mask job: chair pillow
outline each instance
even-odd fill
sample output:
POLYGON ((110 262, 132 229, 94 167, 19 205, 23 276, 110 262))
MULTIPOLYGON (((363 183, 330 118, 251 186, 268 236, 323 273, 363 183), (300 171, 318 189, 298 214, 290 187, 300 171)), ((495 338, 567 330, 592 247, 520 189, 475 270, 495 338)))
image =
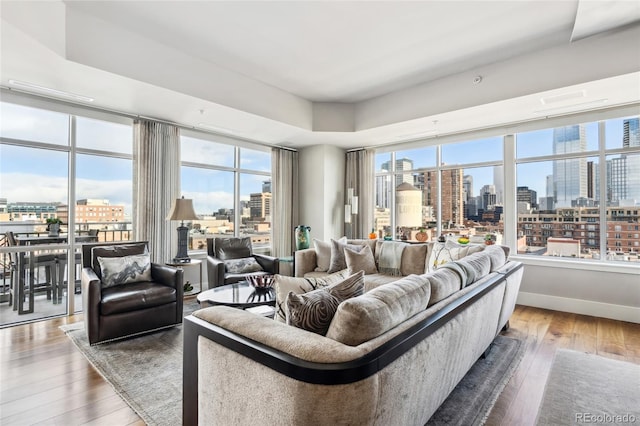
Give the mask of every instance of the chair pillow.
POLYGON ((362 295, 364 291, 364 275, 363 271, 359 271, 343 280, 330 286, 302 294, 289 293, 286 300, 287 310, 286 319, 286 323, 293 326, 322 335, 325 335, 336 311, 341 302, 354 297, 362 295))
POLYGON ((92 268, 100 279, 102 278, 102 274, 100 265, 98 261, 98 257, 108 258, 115 257, 120 257, 132 255, 138 255, 148 253, 147 242, 134 242, 136 243, 120 244, 116 244, 108 246, 98 246, 91 248, 91 252, 92 268))
POLYGON ((102 288, 106 288, 124 284, 145 281, 151 281, 151 268, 150 255, 146 252, 145 254, 116 257, 97 257, 102 273, 102 288))
POLYGON ((287 296, 291 292, 298 294, 302 294, 343 281, 348 276, 346 268, 345 270, 329 275, 321 277, 306 278, 298 277, 292 277, 276 274, 274 278, 273 286, 275 290, 276 300, 276 313, 274 319, 281 322, 286 322, 286 314, 287 310, 286 303, 287 296))
POLYGON ((230 259, 224 260, 225 268, 226 272, 234 274, 240 274, 263 271, 262 266, 258 263, 254 257, 249 257, 245 258, 235 259, 230 259))
POLYGON ((347 267, 350 275, 359 271, 363 271, 365 275, 376 274, 378 272, 373 254, 369 246, 363 246, 363 249, 358 252, 348 246, 344 250, 345 258, 347 267))
MULTIPOLYGON (((326 272, 329 270, 331 258, 331 243, 322 241, 315 238, 313 240, 316 253, 317 265, 314 271, 321 272, 326 272)), ((346 243, 347 241, 346 235, 337 240, 342 243, 346 243)))

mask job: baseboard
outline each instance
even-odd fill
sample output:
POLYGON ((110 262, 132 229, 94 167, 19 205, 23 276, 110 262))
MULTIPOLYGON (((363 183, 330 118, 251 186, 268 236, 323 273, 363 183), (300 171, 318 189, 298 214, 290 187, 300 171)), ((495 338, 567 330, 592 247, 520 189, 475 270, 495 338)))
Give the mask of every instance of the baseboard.
POLYGON ((579 314, 605 318, 636 323, 640 323, 640 308, 631 306, 617 305, 585 300, 561 297, 542 294, 523 292, 519 292, 516 303, 522 305, 579 314))

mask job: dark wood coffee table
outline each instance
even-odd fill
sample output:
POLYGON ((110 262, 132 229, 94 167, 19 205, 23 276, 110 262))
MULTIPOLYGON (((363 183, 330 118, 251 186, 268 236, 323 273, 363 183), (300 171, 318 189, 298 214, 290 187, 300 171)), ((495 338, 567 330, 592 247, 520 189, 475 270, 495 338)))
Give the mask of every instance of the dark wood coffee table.
POLYGON ((275 291, 273 288, 263 289, 257 289, 252 286, 246 281, 235 283, 222 286, 202 292, 196 297, 199 304, 212 306, 223 305, 244 309, 264 305, 275 306, 275 291))

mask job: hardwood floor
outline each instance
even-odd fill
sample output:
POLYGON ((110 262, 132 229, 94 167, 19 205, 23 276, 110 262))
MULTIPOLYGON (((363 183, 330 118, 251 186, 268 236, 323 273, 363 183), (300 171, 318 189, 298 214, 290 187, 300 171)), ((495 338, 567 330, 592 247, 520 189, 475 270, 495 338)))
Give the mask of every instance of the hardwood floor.
MULTIPOLYGON (((9 328, 0 330, 0 425, 28 425, 32 424, 53 425, 144 425, 143 421, 120 398, 77 349, 58 327, 65 324, 83 320, 80 315, 62 318, 9 328)), ((640 325, 606 319, 521 306, 517 306, 510 322, 511 328, 502 334, 523 339, 526 346, 526 352, 522 361, 496 403, 486 425, 533 425, 535 420, 555 351, 560 348, 577 350, 640 364, 640 325)))

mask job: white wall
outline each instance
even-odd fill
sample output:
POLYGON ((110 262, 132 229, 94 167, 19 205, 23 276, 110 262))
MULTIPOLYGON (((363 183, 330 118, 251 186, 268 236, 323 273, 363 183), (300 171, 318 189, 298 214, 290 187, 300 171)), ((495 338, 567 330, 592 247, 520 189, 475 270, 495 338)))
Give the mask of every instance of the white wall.
POLYGON ((523 278, 517 303, 524 305, 632 322, 640 323, 640 267, 627 265, 622 270, 606 265, 580 265, 575 262, 570 263, 549 261, 544 263, 535 260, 535 264, 525 264, 523 278))
POLYGON ((345 150, 329 145, 315 145, 299 151, 300 223, 311 227, 311 237, 327 241, 331 238, 337 238, 344 235, 344 189, 345 167, 345 150))

